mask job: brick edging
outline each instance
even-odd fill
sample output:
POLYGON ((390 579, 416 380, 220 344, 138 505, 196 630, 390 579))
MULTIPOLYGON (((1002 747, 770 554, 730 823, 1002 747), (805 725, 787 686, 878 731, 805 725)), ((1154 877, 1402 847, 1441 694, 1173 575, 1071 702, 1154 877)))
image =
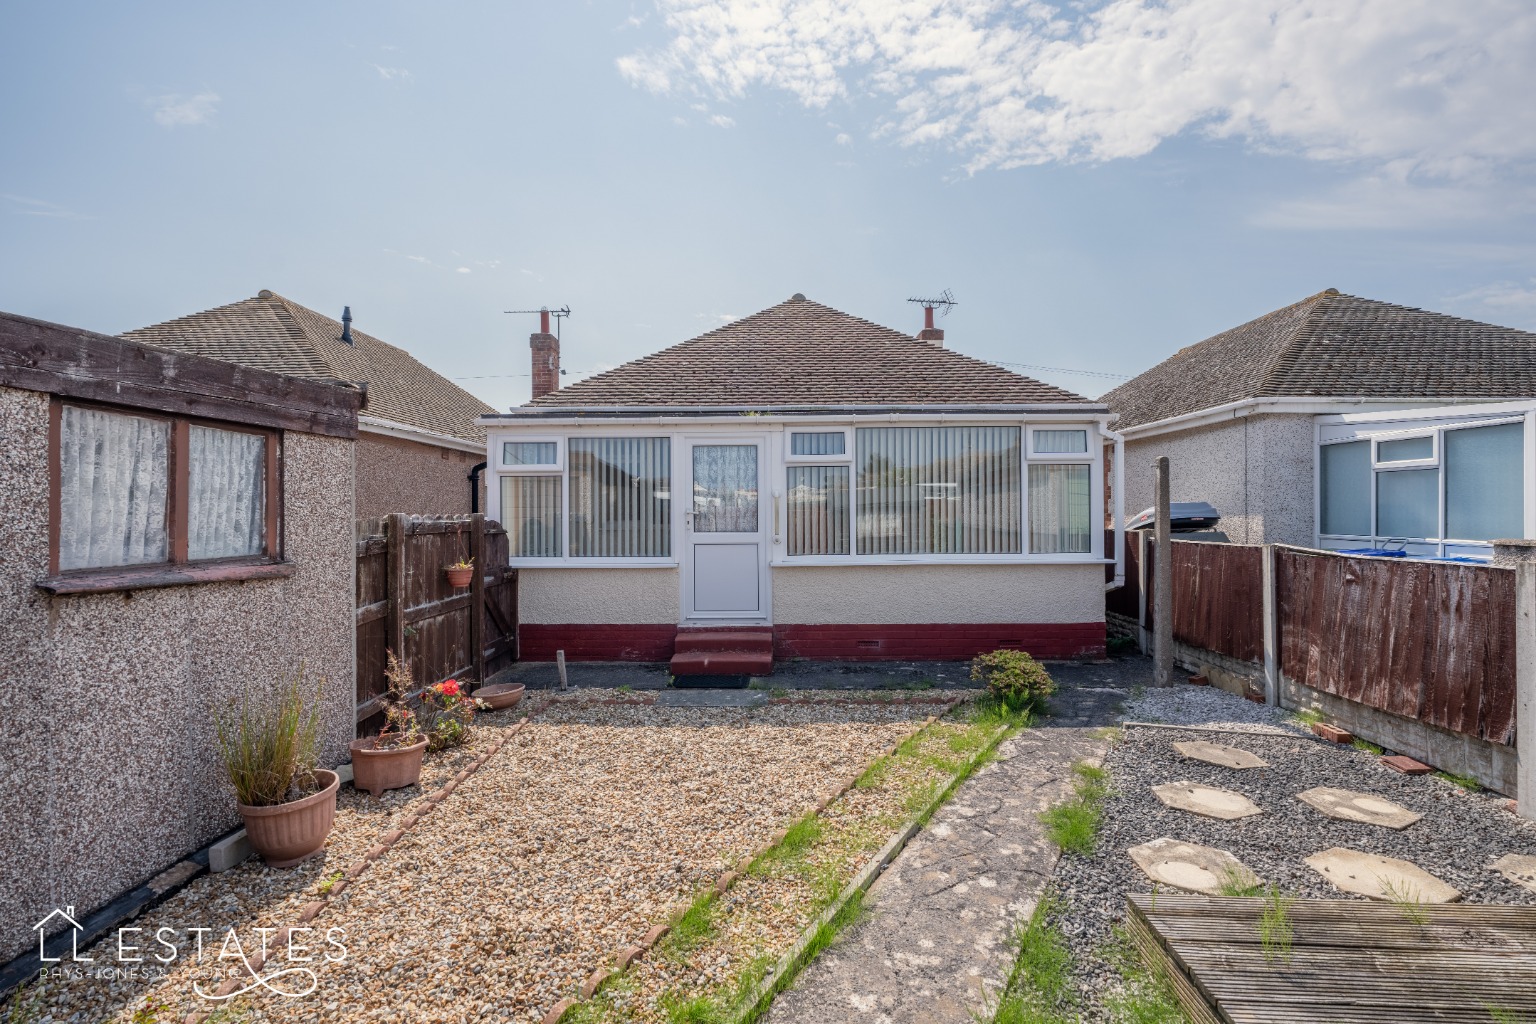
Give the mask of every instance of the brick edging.
MULTIPOLYGON (((547 699, 536 707, 532 708, 511 728, 441 787, 423 798, 412 812, 404 817, 398 827, 380 836, 380 842, 367 850, 362 858, 343 870, 343 877, 335 882, 318 899, 306 904, 299 913, 299 925, 303 926, 312 923, 332 900, 387 853, 475 772, 529 724, 531 719, 546 708, 551 701, 547 699)), ((259 953, 247 959, 247 966, 252 978, 259 976, 269 958, 266 954, 259 953)), ((227 997, 243 985, 243 978, 238 977, 225 980, 214 993, 218 997, 227 997)), ((271 943, 274 948, 285 946, 297 928, 290 926, 277 930, 271 943)), ((213 1011, 199 1011, 188 1013, 182 1024, 203 1024, 213 1011)))
MULTIPOLYGON (((593 998, 609 980, 624 973, 630 965, 652 949, 670 930, 670 922, 676 921, 691 904, 679 904, 668 916, 669 923, 653 926, 636 945, 628 946, 621 952, 616 967, 599 967, 590 974, 579 989, 579 996, 562 997, 542 1018, 541 1024, 560 1024, 566 1014, 582 1002, 593 998)), ((734 868, 729 868, 718 876, 712 887, 715 896, 723 896, 755 863, 773 850, 787 837, 788 828, 781 828, 756 850, 738 859, 734 868)), ((868 762, 872 764, 883 758, 893 756, 900 747, 929 728, 966 699, 958 697, 946 699, 943 708, 900 737, 868 762)), ((868 766, 843 781, 835 791, 821 793, 811 815, 821 815, 833 803, 853 788, 868 766)), ((948 786, 941 794, 941 798, 949 794, 948 786)), ((990 742, 982 752, 992 748, 990 742)))

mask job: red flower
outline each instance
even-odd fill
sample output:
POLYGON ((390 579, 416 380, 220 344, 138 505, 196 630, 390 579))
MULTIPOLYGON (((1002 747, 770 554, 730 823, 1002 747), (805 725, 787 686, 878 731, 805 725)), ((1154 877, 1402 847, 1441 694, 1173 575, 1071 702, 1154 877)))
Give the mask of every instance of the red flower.
POLYGON ((438 691, 448 696, 458 696, 460 692, 460 686, 457 680, 448 680, 437 687, 438 691))

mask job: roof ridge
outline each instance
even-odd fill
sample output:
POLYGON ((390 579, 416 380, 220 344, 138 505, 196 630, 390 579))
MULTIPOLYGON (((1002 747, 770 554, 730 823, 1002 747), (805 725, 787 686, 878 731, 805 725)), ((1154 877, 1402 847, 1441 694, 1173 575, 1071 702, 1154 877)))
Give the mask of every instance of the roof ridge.
POLYGON ((1313 304, 1301 322, 1280 347, 1279 352, 1261 376, 1255 390, 1255 396, 1267 396, 1273 393, 1272 387, 1285 377, 1295 365, 1304 343, 1311 339, 1320 313, 1332 299, 1342 296, 1338 289, 1330 287, 1289 306, 1272 312, 1258 319, 1274 316, 1308 303, 1313 304))

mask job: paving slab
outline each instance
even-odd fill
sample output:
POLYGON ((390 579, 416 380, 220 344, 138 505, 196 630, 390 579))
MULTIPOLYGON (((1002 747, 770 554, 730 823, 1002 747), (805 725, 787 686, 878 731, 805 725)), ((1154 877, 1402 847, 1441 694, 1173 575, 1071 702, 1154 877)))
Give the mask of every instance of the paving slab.
POLYGON ((1345 892, 1385 901, 1404 901, 1434 904, 1448 903, 1460 900, 1463 893, 1408 861, 1336 847, 1307 857, 1305 862, 1337 888, 1345 892))
POLYGON ((1536 892, 1536 857, 1516 854, 1508 854, 1493 862, 1492 867, 1510 881, 1532 892, 1536 892))
POLYGON ((1397 830, 1406 829, 1425 816, 1378 795, 1330 787, 1317 787, 1297 794, 1298 799, 1331 818, 1381 826, 1397 830))
POLYGON ((1201 741, 1186 741, 1173 744, 1174 749, 1183 757, 1222 767, 1240 770, 1268 767, 1269 763, 1256 755, 1237 747, 1201 741))
POLYGON ((751 708, 761 706, 768 701, 769 695, 766 691, 737 689, 699 689, 664 690, 656 695, 655 706, 665 707, 751 708))
POLYGON ((1222 887, 1230 882, 1247 887, 1259 885, 1262 881, 1255 873, 1228 851, 1180 841, 1170 837, 1163 837, 1127 850, 1128 855, 1147 876, 1156 882, 1188 891, 1209 895, 1220 895, 1222 887))
POLYGON ((1145 660, 1136 659, 1137 676, 1121 682, 1119 665, 1050 666, 1061 689, 1051 700, 1051 715, 1000 745, 997 758, 966 782, 869 890, 864 919, 850 927, 800 975, 793 987, 777 997, 766 1018, 769 1024, 970 1024, 995 1001, 1013 965, 1013 929, 1029 916, 1059 857, 1036 815, 1072 795, 1074 761, 1101 759, 1109 745, 1100 728, 1114 723, 1118 706, 1133 685, 1145 685, 1145 660))
POLYGON ((1221 820, 1235 820, 1264 813, 1262 808, 1242 793, 1188 781, 1180 781, 1152 787, 1153 793, 1164 805, 1210 818, 1221 820))

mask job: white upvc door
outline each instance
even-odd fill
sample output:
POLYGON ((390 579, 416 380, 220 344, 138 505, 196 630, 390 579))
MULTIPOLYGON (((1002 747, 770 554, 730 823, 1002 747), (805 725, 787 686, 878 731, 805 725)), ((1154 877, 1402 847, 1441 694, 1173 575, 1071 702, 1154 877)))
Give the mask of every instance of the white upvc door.
POLYGON ((762 498, 766 491, 769 446, 764 435, 703 435, 684 438, 682 466, 677 476, 688 483, 681 495, 683 506, 681 576, 683 616, 687 621, 768 622, 770 618, 767 519, 762 498))

